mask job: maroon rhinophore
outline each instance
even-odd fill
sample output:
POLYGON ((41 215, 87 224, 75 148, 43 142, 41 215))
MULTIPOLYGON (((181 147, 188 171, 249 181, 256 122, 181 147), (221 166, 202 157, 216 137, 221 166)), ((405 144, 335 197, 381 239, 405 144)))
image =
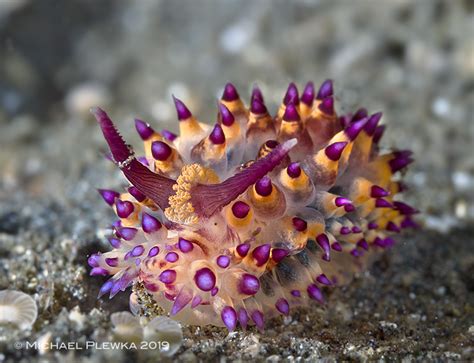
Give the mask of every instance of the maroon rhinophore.
POLYGON ((217 211, 234 200, 249 187, 272 170, 285 158, 288 153, 296 144, 296 139, 291 139, 279 145, 264 157, 259 159, 243 170, 223 182, 219 184, 201 185, 196 186, 191 201, 196 213, 205 217, 211 216, 217 211))
POLYGON ((142 193, 154 201, 157 205, 163 209, 168 206, 168 197, 174 193, 172 188, 175 183, 173 180, 152 172, 145 166, 134 158, 133 152, 127 144, 123 140, 112 121, 104 111, 99 108, 95 108, 91 110, 95 116, 101 128, 105 138, 108 144, 114 160, 118 165, 128 180, 142 193))

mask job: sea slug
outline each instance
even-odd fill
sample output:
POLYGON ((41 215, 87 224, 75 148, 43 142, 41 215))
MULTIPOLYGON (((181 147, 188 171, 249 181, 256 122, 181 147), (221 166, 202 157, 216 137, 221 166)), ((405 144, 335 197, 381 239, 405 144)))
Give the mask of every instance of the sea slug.
POLYGON ((336 115, 332 80, 326 80, 316 92, 312 82, 307 83, 301 96, 295 84, 291 83, 275 116, 269 114, 261 90, 253 88, 249 108, 245 106, 234 86, 228 83, 219 102, 217 122, 214 126, 199 122, 181 100, 174 98, 179 124, 179 136, 167 130, 157 132, 146 122, 136 119, 135 126, 144 143, 144 156, 136 157, 132 148, 125 143, 107 114, 99 108, 92 109, 111 151, 111 157, 131 184, 122 192, 104 189, 99 190, 105 202, 113 208, 118 217, 109 240, 112 248, 109 252, 92 254, 88 259, 92 275, 112 276, 101 286, 99 296, 107 294, 111 297, 139 282, 160 307, 176 319, 187 323, 226 326, 230 332, 239 324, 244 330, 250 324, 263 331, 265 320, 276 314, 288 315, 294 306, 324 303, 324 289, 344 283, 367 264, 368 259, 394 243, 392 236, 404 228, 416 226, 412 216, 418 211, 399 200, 398 195, 403 189, 400 174, 412 160, 410 151, 401 150, 380 151, 379 142, 385 129, 380 123, 382 113, 369 114, 363 107, 352 114, 336 115))

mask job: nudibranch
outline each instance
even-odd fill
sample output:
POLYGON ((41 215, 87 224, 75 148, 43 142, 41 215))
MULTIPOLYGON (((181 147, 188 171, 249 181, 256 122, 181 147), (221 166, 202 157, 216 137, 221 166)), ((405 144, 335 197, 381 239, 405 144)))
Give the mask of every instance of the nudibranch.
POLYGON ((179 136, 167 130, 157 132, 146 122, 136 119, 135 127, 144 144, 144 155, 136 157, 132 148, 126 144, 106 112, 98 108, 92 109, 110 149, 111 157, 131 184, 122 192, 100 189, 101 196, 114 210, 119 219, 112 224, 111 251, 90 255, 91 275, 111 276, 100 288, 99 297, 106 294, 111 297, 135 284, 141 284, 154 302, 177 320, 194 324, 212 324, 234 330, 238 324, 244 329, 251 324, 263 330, 265 320, 277 314, 288 315, 291 308, 316 302, 324 305, 324 290, 347 282, 354 273, 365 267, 370 257, 394 244, 393 235, 405 228, 416 226, 413 217, 417 211, 397 198, 404 187, 400 180, 405 167, 413 161, 410 150, 382 151, 379 145, 385 126, 380 124, 381 112, 370 114, 363 107, 352 114, 336 114, 332 80, 325 80, 317 92, 312 82, 307 83, 301 96, 295 84, 291 83, 275 116, 270 115, 259 87, 252 90, 249 108, 245 106, 234 86, 228 82, 218 103, 217 123, 213 126, 199 122, 182 101, 173 96, 179 122, 179 136))

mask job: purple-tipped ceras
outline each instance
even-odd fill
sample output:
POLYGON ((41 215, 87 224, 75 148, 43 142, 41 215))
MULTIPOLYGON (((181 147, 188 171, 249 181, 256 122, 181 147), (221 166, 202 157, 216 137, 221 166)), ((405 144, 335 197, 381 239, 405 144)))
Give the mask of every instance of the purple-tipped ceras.
POLYGON ((325 80, 318 90, 309 81, 301 94, 294 83, 290 84, 275 117, 270 116, 260 89, 254 86, 248 109, 233 84, 228 83, 219 102, 217 122, 212 125, 201 123, 182 100, 173 97, 177 113, 179 136, 166 130, 156 131, 144 121, 135 119, 135 127, 144 144, 144 156, 138 157, 122 138, 107 113, 98 107, 92 110, 108 144, 114 161, 130 184, 121 192, 99 188, 100 195, 116 212, 118 219, 113 225, 114 233, 109 239, 113 250, 89 256, 91 275, 111 276, 100 289, 100 295, 112 296, 138 282, 160 307, 183 322, 224 326, 231 330, 252 324, 262 331, 266 320, 276 314, 289 315, 294 307, 310 304, 312 300, 324 305, 324 290, 345 283, 350 275, 362 267, 368 256, 394 244, 391 236, 404 228, 416 226, 413 217, 415 209, 397 200, 403 185, 392 178, 413 161, 409 151, 380 152, 378 145, 384 129, 379 112, 370 115, 365 108, 343 116, 336 114, 332 80, 325 80))

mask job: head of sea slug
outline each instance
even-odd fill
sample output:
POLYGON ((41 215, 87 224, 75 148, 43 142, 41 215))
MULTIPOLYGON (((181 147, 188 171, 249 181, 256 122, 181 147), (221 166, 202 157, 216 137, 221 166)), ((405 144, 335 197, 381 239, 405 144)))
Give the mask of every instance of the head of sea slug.
POLYGON ((217 122, 212 126, 199 121, 181 100, 174 98, 180 133, 176 135, 166 130, 158 132, 142 120, 135 120, 135 127, 144 144, 144 156, 135 156, 133 149, 125 143, 107 113, 99 108, 92 110, 108 144, 114 161, 130 184, 121 192, 99 188, 99 193, 117 215, 110 240, 111 251, 90 255, 91 275, 111 276, 102 286, 99 295, 113 296, 134 284, 166 313, 185 323, 225 326, 230 330, 254 324, 261 331, 267 319, 277 314, 288 315, 291 308, 316 302, 324 304, 324 290, 348 280, 354 272, 364 267, 369 256, 395 243, 391 236, 406 228, 416 226, 412 216, 418 211, 397 199, 402 184, 393 177, 413 161, 410 151, 380 152, 378 144, 383 132, 380 113, 369 114, 364 108, 347 115, 336 115, 332 81, 326 80, 316 92, 312 81, 307 84, 300 96, 296 85, 291 82, 274 117, 270 115, 261 92, 257 87, 253 88, 249 107, 245 106, 234 86, 228 82, 219 101, 217 122))

